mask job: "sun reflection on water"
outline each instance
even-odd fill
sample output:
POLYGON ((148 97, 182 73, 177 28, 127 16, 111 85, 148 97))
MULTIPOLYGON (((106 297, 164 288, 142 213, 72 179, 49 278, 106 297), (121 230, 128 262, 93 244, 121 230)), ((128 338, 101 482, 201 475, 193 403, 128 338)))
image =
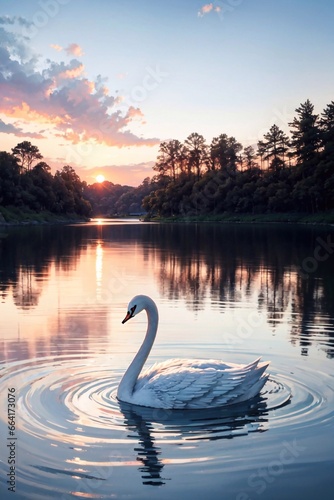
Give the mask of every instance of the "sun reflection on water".
POLYGON ((96 247, 96 256, 95 267, 96 273, 95 277, 96 281, 96 297, 98 300, 101 299, 102 290, 103 272, 103 249, 102 242, 98 240, 96 247))

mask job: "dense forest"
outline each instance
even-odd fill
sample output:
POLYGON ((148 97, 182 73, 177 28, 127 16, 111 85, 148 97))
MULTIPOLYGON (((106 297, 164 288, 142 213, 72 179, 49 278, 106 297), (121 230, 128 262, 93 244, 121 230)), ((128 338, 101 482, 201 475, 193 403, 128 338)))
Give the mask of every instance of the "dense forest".
POLYGON ((145 212, 150 216, 173 217, 203 216, 221 214, 269 214, 293 212, 311 214, 332 211, 334 207, 334 100, 329 104, 320 115, 315 114, 313 104, 308 100, 296 109, 296 115, 290 125, 290 137, 274 124, 256 145, 244 147, 233 137, 223 134, 212 139, 211 144, 207 144, 203 136, 197 133, 190 134, 184 142, 173 140, 161 142, 152 178, 145 178, 139 187, 124 186, 107 181, 90 185, 82 181, 71 166, 67 165, 53 175, 49 166, 44 162, 38 148, 27 141, 20 143, 10 152, 0 151, 0 214, 6 219, 6 207, 36 213, 46 211, 57 215, 98 216, 138 214, 145 212))
POLYGON ((0 151, 0 199, 1 213, 5 220, 9 209, 24 213, 31 212, 37 213, 45 211, 58 215, 73 214, 86 217, 91 214, 91 204, 82 196, 85 185, 72 167, 67 165, 53 175, 49 166, 44 162, 38 148, 26 140, 14 147, 11 154, 5 151, 0 151))
POLYGON ((230 213, 273 213, 292 212, 315 213, 334 210, 334 100, 329 104, 320 116, 315 114, 313 104, 308 100, 296 109, 296 115, 290 124, 291 132, 290 138, 276 125, 272 126, 255 147, 250 146, 244 147, 234 138, 223 134, 213 139, 210 145, 206 144, 204 137, 196 133, 190 134, 183 144, 178 139, 161 143, 158 157, 154 168, 158 174, 152 179, 152 192, 143 199, 143 206, 149 214, 165 217, 230 213))
POLYGON ((124 186, 107 181, 90 185, 81 180, 73 168, 67 165, 53 175, 48 164, 42 160, 42 156, 38 148, 27 141, 23 141, 13 148, 11 153, 4 151, 0 152, 0 220, 3 219, 7 222, 25 219, 28 214, 34 219, 34 214, 45 213, 48 221, 47 214, 58 216, 84 217, 103 215, 122 215, 143 213, 142 202, 144 197, 152 191, 152 184, 149 178, 145 179, 139 187, 124 186))

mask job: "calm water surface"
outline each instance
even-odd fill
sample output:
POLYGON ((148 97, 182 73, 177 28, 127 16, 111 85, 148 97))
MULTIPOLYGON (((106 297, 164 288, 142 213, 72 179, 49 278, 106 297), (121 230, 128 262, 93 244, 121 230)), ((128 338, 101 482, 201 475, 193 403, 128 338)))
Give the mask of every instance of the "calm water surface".
POLYGON ((0 228, 0 343, 0 499, 27 499, 97 499, 213 499, 236 500, 265 499, 333 499, 334 481, 334 228, 290 225, 165 225, 141 223, 136 221, 102 221, 73 226, 0 228), (121 324, 129 300, 137 293, 146 293, 156 300, 160 313, 159 331, 148 362, 152 363, 174 357, 220 358, 232 362, 249 362, 259 356, 270 361, 270 378, 257 399, 245 404, 217 410, 185 411, 167 411, 135 408, 118 402, 115 395, 121 377, 141 343, 147 325, 144 313, 126 324, 121 324), (8 490, 10 477, 15 485, 15 493, 8 490))

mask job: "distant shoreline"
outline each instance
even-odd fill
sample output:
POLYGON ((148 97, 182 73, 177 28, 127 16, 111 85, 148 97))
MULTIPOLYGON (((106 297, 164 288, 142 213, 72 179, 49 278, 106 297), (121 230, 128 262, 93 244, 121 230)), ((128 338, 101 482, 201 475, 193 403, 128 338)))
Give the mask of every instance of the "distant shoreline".
MULTIPOLYGON (((334 225, 334 212, 327 212, 323 213, 311 214, 287 213, 257 214, 227 214, 229 213, 210 215, 198 215, 163 217, 146 215, 138 219, 143 222, 170 223, 243 223, 247 224, 260 223, 284 223, 291 224, 296 223, 322 225, 334 225)), ((93 218, 98 218, 98 216, 86 218, 75 214, 55 214, 46 211, 40 212, 24 211, 14 208, 9 209, 0 206, 0 227, 46 225, 69 224, 73 223, 88 222, 93 218)), ((111 219, 116 218, 120 220, 134 217, 125 215, 123 216, 100 216, 102 218, 111 219)))
POLYGON ((192 222, 199 223, 211 222, 224 223, 294 223, 330 225, 334 224, 334 212, 327 212, 325 213, 309 214, 287 213, 265 214, 224 214, 191 216, 159 217, 150 217, 148 216, 142 219, 147 222, 156 222, 169 223, 173 222, 190 223, 192 222))
POLYGON ((23 226, 45 225, 66 224, 71 223, 86 222, 91 219, 75 214, 56 214, 46 211, 39 212, 25 211, 19 210, 21 209, 4 207, 0 206, 0 227, 23 226))

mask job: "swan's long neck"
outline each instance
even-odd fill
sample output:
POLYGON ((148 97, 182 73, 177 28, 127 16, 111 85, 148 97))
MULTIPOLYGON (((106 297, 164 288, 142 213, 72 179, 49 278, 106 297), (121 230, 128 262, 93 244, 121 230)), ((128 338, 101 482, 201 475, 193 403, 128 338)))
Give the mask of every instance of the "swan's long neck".
POLYGON ((117 394, 120 399, 125 400, 130 399, 139 375, 151 350, 156 335, 158 324, 158 311, 154 302, 151 299, 146 302, 145 309, 147 314, 148 322, 146 334, 143 342, 139 350, 126 371, 119 385, 117 394))

